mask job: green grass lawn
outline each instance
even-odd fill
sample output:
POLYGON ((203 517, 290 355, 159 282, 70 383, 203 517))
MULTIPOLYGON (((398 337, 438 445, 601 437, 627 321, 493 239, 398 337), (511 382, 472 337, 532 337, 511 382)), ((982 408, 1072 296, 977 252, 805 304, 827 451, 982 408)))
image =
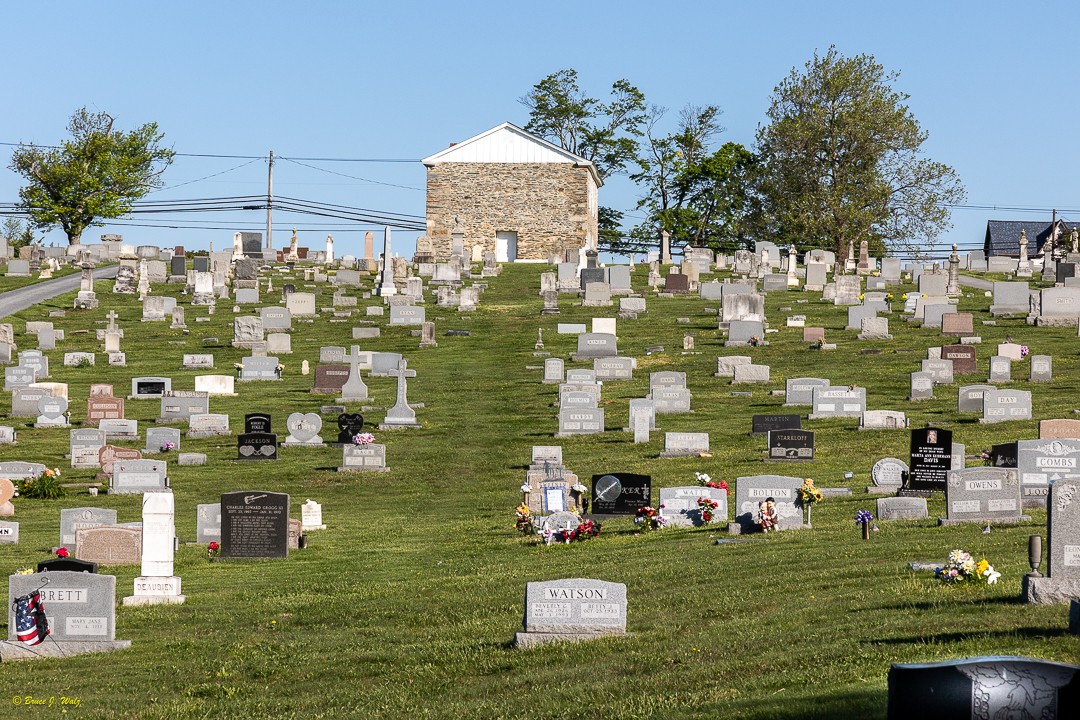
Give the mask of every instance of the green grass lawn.
MULTIPOLYGON (((937 527, 945 503, 931 499, 929 520, 888 522, 864 542, 853 519, 857 509, 876 509, 865 490, 874 461, 889 455, 907 460, 907 431, 858 431, 856 419, 805 421, 817 433, 817 459, 810 464, 765 463, 765 438, 749 436, 751 415, 787 411, 770 392, 790 377, 813 376, 867 387, 867 408, 907 411, 913 428, 929 423, 951 429, 972 455, 998 442, 1037 437, 1037 419, 1073 416, 1080 377, 1075 328, 1029 328, 1018 318, 983 327, 991 300, 976 290, 960 306, 976 313, 979 373, 959 382, 984 382, 995 345, 1007 335, 1054 359, 1054 382, 1028 386, 1026 362, 1014 365, 1014 387, 1032 390, 1035 421, 986 425, 956 413, 956 386, 937 387, 935 400, 908 403, 909 375, 930 348, 950 341, 890 316, 891 342, 860 343, 844 328, 847 313, 809 292, 770 293, 766 302, 772 326, 768 347, 725 350, 710 300, 648 297, 648 313, 618 323, 620 352, 639 358, 634 380, 604 384, 607 434, 555 440, 557 386, 540 383, 544 358, 533 356, 537 328, 543 328, 547 352, 564 359, 577 348, 574 336, 556 334, 555 324, 615 315, 616 308, 584 308, 562 295, 560 315, 540 317, 539 275, 547 266, 516 265, 492 281, 471 317, 428 304, 440 347, 421 351, 409 329, 382 325, 382 338, 357 342, 365 349, 404 352, 418 375, 408 385, 422 430, 374 433, 387 447, 388 473, 337 473, 341 450, 281 448, 279 463, 237 463, 235 438, 182 440, 181 450, 207 453, 206 467, 169 466, 181 542, 195 540, 196 504, 216 502, 222 492, 249 488, 289 493, 296 508, 310 498, 322 503, 327 530, 311 533, 308 547, 284 561, 209 563, 203 547, 182 544, 175 563, 188 599, 183 606, 117 607, 117 636, 133 646, 117 653, 0 665, 0 683, 13 696, 79 698, 67 714, 82 717, 763 718, 884 717, 889 664, 1002 653, 1077 662, 1080 638, 1066 634, 1068 607, 1027 606, 1018 601, 1029 534, 1045 534, 1046 512, 1032 511, 1032 522, 982 533, 980 526, 937 527), (637 534, 630 519, 606 520, 600 537, 584 544, 544 547, 515 533, 513 511, 534 444, 562 444, 566 466, 584 479, 606 470, 649 473, 655 487, 693 484, 695 470, 731 482, 740 475, 769 473, 811 476, 820 487, 850 487, 854 494, 815 506, 811 530, 752 536, 720 546, 721 526, 637 534), (520 651, 509 645, 522 620, 526 582, 586 576, 628 585, 628 637, 520 651), (649 371, 686 371, 693 413, 662 416, 649 444, 635 444, 627 432, 628 400, 647 393, 649 371), (911 560, 940 560, 958 546, 987 559, 1004 575, 996 586, 946 587, 907 568, 911 560), (750 354, 773 369, 770 384, 735 388, 713 375, 719 354, 750 354), (664 431, 709 432, 714 458, 659 459, 664 431), (808 351, 799 328, 785 328, 787 314, 806 314, 808 325, 823 325, 836 351, 808 351), (681 353, 683 333, 696 334, 696 352, 681 353), (451 328, 470 329, 471 336, 445 337, 451 328), (645 357, 644 347, 658 344, 667 351, 645 357), (881 347, 881 355, 859 355, 862 347, 881 347)), ((113 382, 117 395, 128 395, 133 376, 170 375, 174 389, 192 389, 197 370, 180 370, 182 353, 213 352, 219 374, 247 353, 230 347, 232 311, 223 303, 205 324, 206 309, 187 307, 187 335, 162 323, 142 323, 138 297, 111 295, 111 280, 96 285, 103 307, 52 319, 68 338, 49 354, 53 379, 69 383, 73 423, 82 422, 90 383, 113 382), (63 352, 101 349, 93 336, 110 308, 119 312, 128 366, 62 367, 63 352)), ((211 412, 229 413, 234 433, 242 430, 244 412, 269 411, 281 440, 288 413, 316 411, 334 398, 308 394, 314 377, 300 375, 301 360, 317 365, 320 345, 351 345, 351 327, 367 319, 361 315, 343 323, 293 321, 293 349, 282 382, 237 383, 238 398, 211 398, 211 412)), ((60 508, 88 505, 117 509, 120 522, 140 520, 139 496, 71 495, 59 500, 16 499, 21 542, 0 548, 0 563, 8 572, 37 563, 57 544, 60 508)), ((20 444, 0 448, 0 458, 59 465, 66 480, 90 480, 93 472, 66 468, 67 430, 37 430, 15 419, 20 444)), ((72 305, 70 294, 11 318, 21 348, 36 347, 23 324, 72 305)), ((366 377, 374 407, 394 404, 395 379, 366 377)), ((128 400, 126 414, 144 429, 158 416, 160 402, 128 400)), ((129 594, 139 566, 114 566, 119 597, 129 594)), ((328 307, 333 290, 320 287, 317 307, 328 307)), ((324 417, 323 438, 335 438, 334 418, 324 417)), ((4 716, 40 715, 47 710, 18 708, 4 716)), ((633 284, 645 292, 646 272, 638 267, 633 284)), ((181 286, 165 284, 154 292, 178 295, 181 286)), ((363 413, 374 425, 383 411, 363 413)))

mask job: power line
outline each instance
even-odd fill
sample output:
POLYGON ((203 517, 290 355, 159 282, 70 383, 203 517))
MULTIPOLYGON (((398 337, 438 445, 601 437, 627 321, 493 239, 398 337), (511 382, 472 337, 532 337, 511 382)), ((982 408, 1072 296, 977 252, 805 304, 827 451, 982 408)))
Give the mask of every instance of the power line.
POLYGON ((280 159, 288 161, 301 166, 320 171, 325 173, 362 181, 369 183, 405 189, 424 191, 424 189, 411 186, 407 186, 378 181, 328 170, 304 163, 292 158, 282 156, 280 159))
MULTIPOLYGON (((317 162, 344 162, 367 163, 419 163, 420 159, 392 158, 356 158, 312 157, 297 157, 292 160, 297 160, 317 162)), ((265 160, 267 155, 247 155, 204 153, 188 153, 176 152, 175 156, 184 157, 215 158, 253 160, 265 160)), ((0 142, 0 146, 8 146, 15 147, 31 145, 35 147, 49 149, 56 149, 61 146, 29 143, 0 142)))

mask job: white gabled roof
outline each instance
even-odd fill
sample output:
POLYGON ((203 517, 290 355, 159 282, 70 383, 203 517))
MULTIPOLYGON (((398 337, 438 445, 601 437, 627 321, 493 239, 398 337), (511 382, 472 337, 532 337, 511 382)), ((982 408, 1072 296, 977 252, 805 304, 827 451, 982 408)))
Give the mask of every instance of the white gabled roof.
POLYGON ((599 187, 602 183, 593 163, 508 122, 504 123, 421 160, 425 166, 430 167, 446 162, 485 163, 571 163, 578 167, 587 167, 599 187))

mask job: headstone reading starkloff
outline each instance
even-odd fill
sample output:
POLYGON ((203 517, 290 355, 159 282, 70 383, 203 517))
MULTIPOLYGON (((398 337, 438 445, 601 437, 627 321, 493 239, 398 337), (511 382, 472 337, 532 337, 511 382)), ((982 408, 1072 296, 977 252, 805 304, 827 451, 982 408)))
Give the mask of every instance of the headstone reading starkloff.
POLYGON ((289 494, 259 491, 239 491, 221 494, 221 559, 234 559, 288 558, 288 527, 290 498, 289 494))
POLYGON ((554 641, 581 641, 609 635, 626 635, 626 586, 621 583, 612 583, 594 579, 575 578, 527 583, 523 630, 515 635, 515 646, 526 648, 554 641))

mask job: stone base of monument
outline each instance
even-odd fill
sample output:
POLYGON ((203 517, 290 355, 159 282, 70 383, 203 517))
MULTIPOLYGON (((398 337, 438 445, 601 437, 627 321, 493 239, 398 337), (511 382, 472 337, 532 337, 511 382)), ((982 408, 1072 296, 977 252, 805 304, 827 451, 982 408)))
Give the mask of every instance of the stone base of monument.
POLYGON ((607 637, 623 637, 631 635, 625 631, 613 631, 579 633, 535 632, 519 632, 515 634, 514 646, 518 648, 531 648, 555 642, 582 642, 607 637))
POLYGON ((949 526, 973 523, 986 524, 1012 524, 1024 522, 1030 522, 1031 516, 1019 515, 1018 516, 993 518, 977 517, 958 519, 938 518, 939 526, 949 526))
POLYGON ((177 576, 159 577, 140 576, 134 579, 134 595, 123 598, 123 605, 128 606, 135 606, 169 604, 184 604, 187 596, 180 594, 181 584, 181 578, 177 576))
POLYGON ((325 447, 326 443, 321 438, 314 439, 307 441, 301 441, 297 440, 291 436, 287 436, 285 440, 280 445, 284 447, 325 447))
POLYGON ((785 532, 795 530, 811 529, 811 524, 805 524, 801 523, 795 524, 785 524, 778 528, 774 528, 767 533, 761 530, 760 526, 755 523, 748 526, 743 523, 737 522, 732 522, 727 525, 727 533, 731 535, 752 534, 766 534, 780 532, 785 532))
MULTIPOLYGON (((1080 601, 1080 579, 1057 579, 1046 577, 1034 577, 1024 576, 1022 580, 1021 598, 1027 603, 1036 604, 1061 604, 1070 603, 1074 606, 1080 601)), ((1075 607, 1070 612, 1070 619, 1076 611, 1075 607)))
POLYGON ((56 642, 50 638, 37 645, 29 646, 17 641, 0 641, 0 658, 4 662, 19 660, 29 660, 41 658, 68 657, 76 655, 107 652, 129 648, 131 644, 131 640, 109 641, 72 641, 56 642))
POLYGON ((420 429, 422 426, 416 423, 411 424, 405 423, 382 423, 377 426, 379 430, 415 429, 420 429))
POLYGON ((877 495, 890 495, 895 496, 897 493, 898 487, 880 486, 866 486, 866 494, 877 495))

